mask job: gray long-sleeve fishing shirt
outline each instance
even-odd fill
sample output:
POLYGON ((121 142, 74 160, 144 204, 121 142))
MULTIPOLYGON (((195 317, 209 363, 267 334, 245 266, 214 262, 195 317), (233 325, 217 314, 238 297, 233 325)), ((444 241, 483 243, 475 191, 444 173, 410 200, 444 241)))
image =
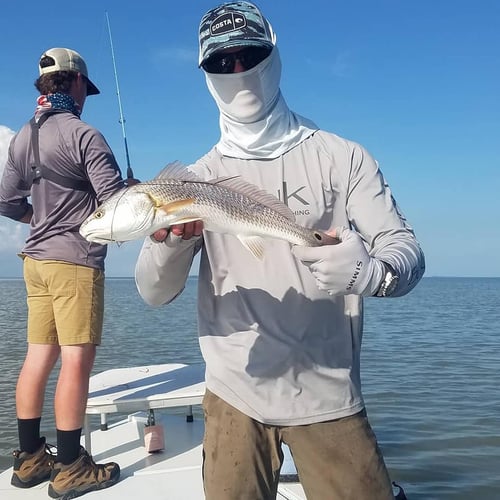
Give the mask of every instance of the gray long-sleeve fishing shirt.
MULTIPOLYGON (((332 297, 319 290, 309 269, 292 256, 289 243, 277 240, 266 240, 264 261, 256 260, 234 236, 204 231, 203 237, 186 241, 170 234, 164 243, 154 243, 148 238, 144 243, 136 265, 136 283, 141 296, 151 305, 165 304, 173 300, 183 289, 194 254, 201 248, 201 256, 198 283, 198 323, 200 347, 206 363, 206 384, 210 390, 241 411, 260 422, 278 425, 299 425, 329 420, 354 414, 363 408, 360 375, 360 354, 363 324, 362 298, 354 295, 332 297)), ((280 157, 269 160, 243 160, 221 156, 214 148, 190 168, 204 178, 239 175, 282 199, 294 211, 298 224, 322 230, 343 226, 354 228, 363 237, 372 256, 390 264, 401 277, 394 296, 407 294, 423 276, 424 256, 412 230, 399 210, 375 161, 361 146, 329 133, 319 131, 280 157)))
POLYGON ((90 182, 91 186, 86 192, 63 186, 43 178, 32 186, 32 167, 35 163, 31 146, 31 128, 29 124, 24 125, 11 142, 7 161, 0 185, 0 214, 15 220, 20 220, 28 212, 30 196, 33 207, 33 215, 30 225, 30 232, 22 253, 38 260, 58 260, 103 269, 107 246, 88 242, 78 232, 80 225, 97 207, 102 202, 119 189, 124 187, 119 167, 113 154, 101 133, 68 111, 59 111, 50 115, 40 128, 39 133, 40 162, 48 168, 65 177, 90 182))

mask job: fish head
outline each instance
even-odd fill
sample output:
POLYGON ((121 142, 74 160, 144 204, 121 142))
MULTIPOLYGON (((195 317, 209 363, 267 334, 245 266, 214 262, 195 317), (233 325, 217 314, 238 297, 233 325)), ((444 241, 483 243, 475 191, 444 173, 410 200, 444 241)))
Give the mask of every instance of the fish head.
POLYGON ((139 184, 120 191, 112 196, 98 207, 82 224, 80 228, 80 233, 87 241, 103 244, 114 242, 122 242, 134 240, 146 237, 154 232, 153 224, 155 220, 156 207, 154 201, 148 193, 140 190, 139 184))

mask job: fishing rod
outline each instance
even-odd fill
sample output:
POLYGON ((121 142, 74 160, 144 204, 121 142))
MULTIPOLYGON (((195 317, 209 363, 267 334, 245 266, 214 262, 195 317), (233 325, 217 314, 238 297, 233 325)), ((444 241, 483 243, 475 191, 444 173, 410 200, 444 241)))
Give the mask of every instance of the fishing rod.
POLYGON ((131 167, 127 141, 125 127, 125 120, 122 107, 120 91, 115 57, 112 37, 108 13, 109 12, 105 11, 106 16, 111 52, 114 72, 116 89, 117 96, 118 100, 119 112, 120 115, 119 122, 121 125, 125 149, 127 168, 127 178, 130 179, 134 178, 133 171, 131 167))

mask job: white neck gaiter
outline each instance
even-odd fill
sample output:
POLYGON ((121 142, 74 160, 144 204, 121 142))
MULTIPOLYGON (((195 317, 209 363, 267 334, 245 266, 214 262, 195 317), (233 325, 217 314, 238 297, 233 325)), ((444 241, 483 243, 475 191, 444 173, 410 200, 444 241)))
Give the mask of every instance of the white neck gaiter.
POLYGON ((296 114, 289 109, 280 91, 281 62, 276 45, 269 56, 255 67, 242 73, 222 74, 205 73, 208 88, 220 111, 220 119, 221 137, 216 147, 220 153, 227 156, 245 159, 265 158, 270 159, 276 158, 300 143, 319 129, 314 123, 296 114))

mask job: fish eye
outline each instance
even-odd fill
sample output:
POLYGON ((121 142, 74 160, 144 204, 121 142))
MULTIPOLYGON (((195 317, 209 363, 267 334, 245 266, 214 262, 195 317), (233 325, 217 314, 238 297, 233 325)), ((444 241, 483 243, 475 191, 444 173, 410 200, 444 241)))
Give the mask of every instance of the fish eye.
POLYGON ((97 211, 95 214, 95 218, 99 219, 103 217, 103 215, 104 215, 102 211, 97 211))
POLYGON ((315 239, 321 242, 322 240, 323 242, 323 238, 321 234, 317 232, 314 232, 313 235, 315 239))

